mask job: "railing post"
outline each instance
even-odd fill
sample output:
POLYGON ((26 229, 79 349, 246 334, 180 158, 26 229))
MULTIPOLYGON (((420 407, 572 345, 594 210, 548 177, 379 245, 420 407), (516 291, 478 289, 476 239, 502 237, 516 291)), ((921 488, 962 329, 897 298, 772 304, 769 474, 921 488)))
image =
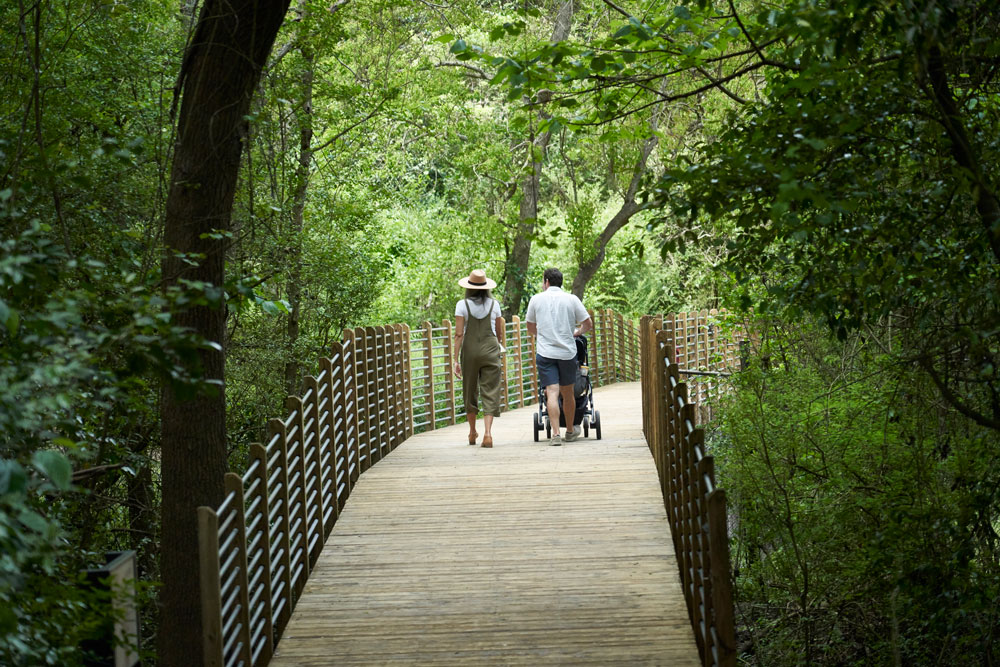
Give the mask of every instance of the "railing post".
POLYGON ((376 362, 374 372, 376 387, 378 410, 378 421, 379 461, 391 452, 391 411, 390 380, 391 375, 388 339, 388 327, 384 326, 374 327, 375 335, 376 362))
POLYGON ((357 336, 353 330, 347 328, 343 333, 342 349, 343 353, 341 366, 344 380, 345 430, 346 483, 347 487, 345 495, 340 501, 341 509, 361 473, 361 409, 357 382, 358 348, 357 336))
MULTIPOLYGON (((693 474, 694 466, 690 442, 690 434, 694 426, 694 407, 689 398, 687 383, 681 383, 677 388, 683 406, 680 412, 679 427, 681 431, 681 437, 678 444, 680 481, 679 479, 681 519, 681 536, 684 550, 682 576, 684 577, 685 593, 689 601, 689 611, 693 628, 698 629, 700 621, 700 614, 694 596, 693 579, 692 574, 694 567, 694 543, 697 526, 696 517, 693 510, 695 505, 693 474)), ((696 631, 696 638, 701 633, 696 631)))
POLYGON ((624 382, 628 381, 628 360, 625 354, 625 319, 621 313, 612 311, 614 315, 613 321, 616 328, 615 335, 615 340, 618 344, 618 363, 615 364, 615 368, 618 372, 616 379, 617 382, 624 382))
POLYGON ((395 449, 402 441, 403 430, 402 407, 403 403, 400 379, 400 371, 402 364, 399 342, 399 334, 398 325, 387 325, 387 351, 389 358, 389 413, 388 418, 390 451, 395 449))
POLYGON ((390 327, 391 337, 392 367, 393 371, 392 382, 392 410, 391 421, 393 430, 391 436, 393 450, 405 440, 405 391, 403 381, 404 362, 401 343, 402 337, 400 325, 395 324, 390 327))
MULTIPOLYGON (((703 501, 708 495, 704 483, 705 475, 710 472, 710 464, 703 458, 699 459, 697 452, 703 448, 703 430, 695 427, 694 421, 690 421, 691 427, 685 439, 687 463, 689 474, 688 483, 690 488, 689 523, 688 529, 690 540, 690 586, 695 603, 692 610, 694 628, 705 628, 695 634, 699 636, 707 659, 709 657, 711 646, 710 626, 711 622, 711 597, 705 579, 709 576, 707 544, 708 533, 704 527, 707 521, 707 517, 704 512, 703 501)), ((690 416, 694 418, 695 409, 690 416)))
POLYGON ((206 667, 222 667, 224 658, 223 653, 221 607, 221 584, 219 554, 218 519, 215 510, 209 507, 202 506, 197 509, 199 542, 199 572, 201 595, 203 650, 203 659, 206 667))
POLYGON ((530 340, 529 360, 532 391, 532 403, 538 400, 539 394, 537 364, 536 337, 529 336, 530 340))
POLYGON ((239 589, 239 658, 246 665, 251 665, 251 648, 250 619, 246 546, 245 506, 242 479, 234 473, 226 473, 224 479, 225 491, 227 496, 231 494, 234 496, 232 510, 235 514, 233 529, 235 533, 234 547, 237 552, 234 564, 236 569, 235 584, 239 589))
MULTIPOLYGON (((511 320, 513 332, 513 336, 512 349, 515 350, 514 358, 516 358, 517 394, 517 403, 518 407, 525 407, 523 356, 520 318, 516 315, 512 315, 511 320)), ((508 353, 507 358, 511 359, 511 347, 508 347, 508 353)))
POLYGON ((343 438, 344 406, 337 398, 343 394, 343 375, 338 370, 342 363, 342 345, 334 342, 331 353, 337 358, 336 365, 333 358, 324 358, 320 360, 321 374, 326 380, 323 398, 325 409, 319 410, 323 417, 320 443, 327 443, 320 450, 320 464, 321 476, 320 493, 323 500, 323 510, 322 517, 324 544, 339 516, 338 482, 341 476, 341 469, 338 453, 338 440, 343 438))
POLYGON ((414 415, 411 354, 412 339, 410 326, 406 324, 401 324, 401 352, 403 356, 402 367, 402 378, 404 397, 403 401, 404 407, 404 427, 403 440, 407 439, 413 436, 415 419, 414 415))
POLYGON ((333 491, 335 502, 334 522, 338 518, 351 488, 352 452, 352 444, 355 440, 354 414, 356 409, 350 390, 348 373, 350 338, 344 342, 334 342, 331 347, 331 367, 332 373, 331 390, 333 398, 332 418, 333 428, 333 443, 332 452, 334 459, 333 491))
POLYGON ((366 330, 359 327, 354 330, 355 364, 355 399, 358 405, 358 448, 359 452, 358 465, 358 475, 363 474, 372 464, 370 453, 370 425, 372 408, 369 398, 369 387, 367 374, 369 350, 368 349, 366 330))
POLYGON ((457 358, 458 351, 453 349, 453 326, 451 321, 446 319, 444 323, 446 340, 445 343, 447 371, 446 376, 447 397, 449 408, 450 421, 449 423, 453 425, 457 423, 455 380, 452 370, 454 362, 457 358))
POLYGON ((303 488, 305 500, 305 510, 308 558, 311 571, 325 542, 323 517, 324 511, 321 440, 320 415, 320 385, 316 377, 307 376, 305 380, 306 394, 310 396, 309 401, 303 404, 303 412, 304 430, 302 439, 303 445, 303 469, 304 473, 303 488))
MULTIPOLYGON (((426 393, 428 405, 429 417, 428 431, 436 429, 435 408, 434 369, 433 338, 433 324, 429 321, 424 321, 423 326, 426 333, 426 338, 425 342, 426 348, 426 393)), ((449 374, 452 369, 448 369, 449 374)))
POLYGON ((591 309, 587 309, 592 323, 592 329, 588 355, 590 359, 590 369, 589 374, 593 387, 601 386, 601 381, 600 377, 603 365, 599 355, 603 346, 603 341, 600 340, 599 322, 597 318, 597 312, 591 309))
POLYGON ((365 356, 364 381, 364 393, 367 399, 366 424, 367 459, 369 463, 369 467, 375 465, 381 458, 380 424, 381 420, 379 394, 379 384, 377 380, 378 363, 379 359, 376 337, 376 331, 374 327, 367 327, 363 329, 365 356))
POLYGON ((257 468, 253 473, 247 476, 246 483, 249 490, 248 507, 253 507, 256 501, 255 518, 247 522, 247 545, 255 544, 255 556, 247 555, 248 561, 256 563, 255 570, 258 574, 250 578, 251 606, 260 607, 259 618, 259 629, 255 634, 259 635, 262 642, 259 653, 253 661, 259 664, 267 664, 272 656, 274 644, 271 575, 272 570, 271 559, 270 513, 271 503, 269 497, 269 471, 267 450, 262 444, 254 443, 249 446, 251 469, 256 462, 257 468), (253 581, 259 577, 259 581, 253 581))
MULTIPOLYGON (((505 412, 510 409, 509 400, 509 378, 507 358, 506 355, 501 355, 500 361, 501 369, 501 403, 502 411, 505 412)), ((497 328, 497 337, 500 345, 506 347, 506 321, 502 316, 496 324, 497 328)))
POLYGON ((629 356, 631 360, 628 367, 629 371, 629 379, 632 383, 639 379, 639 369, 642 363, 639 359, 639 339, 636 329, 637 325, 635 320, 630 319, 628 322, 628 340, 629 356))
POLYGON ((303 404, 301 398, 294 396, 287 396, 285 403, 286 411, 290 412, 291 422, 286 436, 288 444, 288 460, 289 523, 290 552, 292 571, 292 582, 296 603, 301 594, 309 573, 309 555, 307 513, 305 446, 303 430, 303 404))
POLYGON ((734 606, 730 568, 727 507, 725 490, 716 488, 708 497, 707 502, 709 518, 708 522, 711 559, 710 563, 714 617, 714 624, 717 632, 719 649, 718 664, 724 667, 735 667, 737 654, 736 650, 734 606))
POLYGON ((281 419, 271 419, 268 424, 271 437, 267 448, 275 451, 267 453, 270 473, 276 477, 274 489, 275 497, 269 497, 270 511, 278 516, 269 516, 270 524, 276 531, 271 535, 274 543, 271 547, 272 572, 272 607, 277 611, 274 620, 275 635, 280 636, 289 621, 293 604, 291 545, 289 477, 287 439, 287 428, 281 419))

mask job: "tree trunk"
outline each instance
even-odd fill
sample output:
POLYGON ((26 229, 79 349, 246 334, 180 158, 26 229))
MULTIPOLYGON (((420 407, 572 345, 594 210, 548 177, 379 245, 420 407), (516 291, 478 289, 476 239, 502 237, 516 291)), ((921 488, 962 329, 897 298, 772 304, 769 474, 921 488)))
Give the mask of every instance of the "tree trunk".
MULTIPOLYGON (((547 131, 536 137, 531 137, 528 148, 531 167, 520 187, 522 195, 519 212, 519 220, 512 249, 506 261, 503 307, 503 316, 508 319, 512 316, 519 313, 527 282, 527 271, 530 258, 531 239, 535 232, 538 213, 538 192, 544 154, 552 134, 547 131)), ((564 41, 569 35, 573 14, 573 0, 569 0, 560 7, 556 18, 551 42, 564 41)), ((539 116, 544 118, 544 112, 539 110, 539 116)))
POLYGON ((606 255, 607 245, 616 233, 628 223, 632 216, 643 208, 635 202, 641 180, 647 169, 648 158, 658 143, 656 133, 664 104, 660 103, 656 106, 650 119, 650 137, 644 142, 634 168, 629 185, 623 197, 624 201, 618 212, 614 215, 594 242, 595 255, 591 258, 581 261, 572 284, 572 291, 582 302, 586 286, 598 271, 606 255))
POLYGON ((304 217, 311 171, 313 130, 312 119, 312 100, 314 55, 309 47, 303 47, 301 51, 304 62, 304 68, 302 76, 302 114, 300 120, 300 147, 296 172, 296 182, 292 209, 291 252, 288 288, 287 291, 290 305, 286 341, 285 385, 287 394, 295 395, 299 387, 300 366, 296 354, 296 346, 299 335, 302 294, 302 261, 304 217))
MULTIPOLYGON (((226 240, 211 232, 229 230, 242 146, 242 129, 261 71, 288 8, 288 0, 206 0, 181 68, 182 97, 165 219, 163 274, 167 288, 184 279, 201 282, 222 289, 226 240)), ((201 391, 191 397, 169 384, 164 385, 161 406, 162 436, 162 516, 161 571, 164 586, 161 595, 162 622, 159 631, 159 664, 165 667, 203 665, 203 648, 196 507, 217 505, 223 500, 223 476, 226 471, 225 397, 221 388, 224 377, 225 303, 206 306, 196 306, 173 312, 173 325, 189 328, 214 345, 200 351, 200 365, 204 378, 218 384, 210 391, 201 391)))
POLYGON ((606 248, 614 234, 627 224, 633 215, 640 210, 640 206, 633 201, 626 201, 609 222, 593 244, 596 251, 595 255, 590 259, 580 263, 572 284, 572 293, 582 300, 586 286, 598 271, 606 255, 606 248))

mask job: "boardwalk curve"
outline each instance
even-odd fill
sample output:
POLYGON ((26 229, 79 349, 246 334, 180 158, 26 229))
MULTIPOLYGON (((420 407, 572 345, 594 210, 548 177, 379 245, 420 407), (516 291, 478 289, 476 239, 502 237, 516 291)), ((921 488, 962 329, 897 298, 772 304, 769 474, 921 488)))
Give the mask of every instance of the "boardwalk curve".
POLYGON ((494 449, 467 446, 465 424, 413 436, 360 479, 325 546, 271 661, 272 665, 575 665, 699 665, 698 651, 688 617, 654 463, 641 431, 640 389, 638 383, 623 383, 595 389, 595 405, 601 411, 603 441, 587 438, 555 448, 532 440, 531 407, 507 412, 494 425, 494 449))

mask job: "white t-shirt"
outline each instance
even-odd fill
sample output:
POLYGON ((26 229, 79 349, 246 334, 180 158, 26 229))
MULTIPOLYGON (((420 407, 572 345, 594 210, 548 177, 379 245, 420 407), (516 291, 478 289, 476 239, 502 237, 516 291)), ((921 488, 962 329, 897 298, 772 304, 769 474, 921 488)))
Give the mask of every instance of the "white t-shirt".
MULTIPOLYGON (((491 299, 487 302, 481 302, 474 299, 468 299, 472 312, 472 316, 481 319, 489 314, 489 322, 494 335, 496 335, 496 318, 501 317, 501 310, 499 304, 495 299, 491 299)), ((455 317, 463 317, 464 321, 463 336, 468 328, 469 315, 466 306, 466 299, 462 299, 457 302, 455 310, 455 317)))
POLYGON ((573 333, 577 324, 589 319, 589 315, 579 298, 571 293, 564 292, 560 287, 550 286, 546 291, 532 296, 527 309, 525 320, 536 324, 537 330, 536 351, 538 355, 551 359, 566 360, 575 358, 577 351, 573 333))

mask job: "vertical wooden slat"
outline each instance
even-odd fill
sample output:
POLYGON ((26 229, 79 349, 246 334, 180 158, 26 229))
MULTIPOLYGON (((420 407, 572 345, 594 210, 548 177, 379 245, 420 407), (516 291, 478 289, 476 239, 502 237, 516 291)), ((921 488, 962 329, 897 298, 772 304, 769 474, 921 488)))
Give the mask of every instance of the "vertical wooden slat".
POLYGON ((365 327, 364 332, 364 345, 366 352, 365 380, 364 385, 367 398, 368 412, 367 432, 369 461, 372 466, 381 460, 382 445, 381 438, 382 405, 380 403, 380 384, 378 380, 378 366, 380 359, 377 331, 375 327, 365 327))
POLYGON ((539 400, 539 392, 537 366, 537 355, 536 344, 537 342, 535 337, 530 337, 530 343, 529 360, 533 402, 539 400))
POLYGON ((391 338, 390 327, 384 326, 375 327, 377 358, 375 377, 378 396, 379 410, 379 421, 378 430, 380 459, 389 454, 392 448, 392 375, 391 338))
POLYGON ((341 508, 361 473, 361 449, 360 436, 361 426, 360 407, 357 388, 357 363, 358 349, 357 336, 353 330, 345 330, 343 336, 343 357, 342 370, 344 378, 345 428, 345 456, 347 456, 347 487, 345 495, 341 502, 341 508))
MULTIPOLYGON (((677 388, 683 404, 680 415, 680 428, 683 434, 678 444, 680 481, 681 535, 684 547, 683 570, 685 594, 689 601, 689 609, 692 626, 697 630, 700 622, 700 612, 697 608, 692 573, 695 567, 695 544, 697 525, 697 519, 694 513, 695 499, 694 464, 689 440, 690 428, 695 422, 694 405, 689 400, 688 387, 686 383, 682 383, 677 388)), ((696 637, 700 634, 696 631, 696 637)))
POLYGON ((322 493, 322 457, 320 437, 321 432, 320 401, 320 382, 313 376, 306 376, 305 381, 306 391, 311 397, 309 401, 303 404, 305 430, 303 434, 303 461, 304 479, 303 490, 306 503, 304 514, 307 518, 307 546, 310 568, 315 565, 324 544, 323 526, 324 504, 322 493), (306 442, 312 443, 307 447, 306 442))
POLYGON ((369 435, 370 431, 371 409, 369 403, 369 389, 367 377, 368 359, 369 354, 366 333, 364 328, 356 328, 354 332, 355 366, 355 380, 354 384, 355 398, 358 405, 358 449, 359 453, 358 466, 358 474, 364 473, 371 465, 369 435))
MULTIPOLYGON (((426 368, 427 372, 426 377, 426 392, 429 416, 428 419, 428 429, 433 431, 436 427, 435 410, 434 367, 433 342, 433 324, 429 321, 424 321, 423 326, 426 333, 426 368)), ((447 372, 451 372, 450 368, 447 372)))
POLYGON ((332 363, 331 367, 332 375, 331 390, 333 395, 334 453, 334 469, 335 521, 338 517, 351 488, 350 476, 352 455, 351 447, 355 440, 355 431, 354 418, 356 410, 350 388, 350 382, 348 370, 350 342, 348 338, 345 342, 336 342, 331 345, 332 363))
POLYGON ((602 309, 601 314, 603 327, 605 355, 605 384, 612 384, 615 382, 616 370, 616 349, 614 335, 614 321, 613 312, 609 309, 602 309))
POLYGON ((446 398, 449 408, 449 423, 453 425, 457 423, 457 419, 455 379, 452 369, 455 361, 458 357, 458 350, 453 350, 453 326, 451 320, 445 320, 444 324, 445 330, 445 338, 446 364, 448 371, 445 376, 446 378, 446 398))
POLYGON ((345 408, 341 399, 343 395, 342 346, 338 341, 332 347, 334 357, 321 359, 322 374, 326 377, 324 396, 326 407, 323 423, 326 433, 324 440, 328 443, 321 456, 325 461, 321 478, 321 489, 324 493, 323 526, 324 543, 329 536, 333 526, 339 516, 340 506, 338 495, 338 481, 343 475, 342 463, 338 458, 338 451, 344 447, 344 432, 345 408))
POLYGON ((588 348, 588 355, 590 362, 590 369, 589 374, 593 387, 601 386, 601 373, 602 363, 599 355, 602 347, 600 338, 599 323, 594 310, 588 309, 588 313, 593 327, 591 333, 588 348))
POLYGON ((387 329, 387 348, 390 361, 388 362, 389 372, 389 403, 390 409, 388 422, 390 431, 389 436, 390 450, 395 449, 402 440, 403 430, 402 407, 403 403, 400 379, 402 362, 399 341, 399 332, 398 325, 390 325, 387 329))
MULTIPOLYGON (((266 665, 272 656, 274 645, 273 615, 272 600, 270 547, 271 543, 270 526, 270 502, 268 484, 269 472, 267 450, 262 444, 252 443, 249 449, 251 466, 255 461, 257 465, 254 473, 246 479, 247 487, 251 486, 256 482, 256 495, 259 499, 257 514, 261 517, 257 528, 260 538, 256 541, 259 554, 256 565, 257 571, 261 572, 260 580, 261 592, 259 597, 261 606, 260 619, 261 626, 260 633, 263 645, 257 659, 256 664, 266 665)), ((247 535, 248 543, 253 542, 253 535, 247 535)))
POLYGON ((641 363, 640 358, 639 333, 637 330, 637 323, 633 320, 629 320, 629 341, 631 361, 630 366, 630 381, 638 381, 641 377, 641 363))
MULTIPOLYGON (((501 355, 500 363, 501 365, 501 410, 505 413, 510 407, 509 403, 510 399, 508 364, 506 355, 501 355)), ((496 334, 500 345, 506 347, 506 321, 502 316, 496 324, 497 328, 496 334)))
POLYGON ((620 313, 611 312, 615 315, 613 321, 616 327, 615 334, 615 341, 618 345, 618 363, 614 364, 617 372, 616 382, 624 382, 628 381, 628 360, 625 355, 625 320, 620 313))
POLYGON ((289 483, 288 489, 290 502, 289 513, 290 532, 289 537, 292 546, 291 561, 294 598, 297 602, 304 588, 310 569, 308 544, 306 470, 304 443, 303 403, 300 397, 288 396, 285 402, 285 408, 292 417, 289 427, 288 475, 289 483))
POLYGON ((206 667, 223 667, 223 652, 221 606, 221 589, 219 553, 218 518, 214 509, 202 506, 197 509, 199 542, 199 571, 201 595, 203 646, 203 660, 206 667))
POLYGON ((272 596, 276 594, 283 598, 284 604, 272 597, 272 605, 278 611, 273 623, 276 636, 280 636, 290 619, 293 603, 293 596, 291 580, 292 565, 291 561, 290 506, 287 440, 287 430, 283 421, 279 419, 273 419, 268 422, 269 433, 274 443, 273 464, 276 469, 270 473, 275 476, 274 497, 270 498, 272 511, 278 511, 277 521, 271 523, 277 533, 271 536, 277 548, 277 563, 272 563, 272 568, 276 567, 277 582, 272 578, 272 596))
MULTIPOLYGON (((511 316, 513 339, 512 348, 515 352, 513 359, 516 359, 516 374, 518 391, 516 399, 518 408, 526 405, 524 388, 525 388, 524 378, 523 357, 521 327, 521 319, 516 315, 511 316)), ((508 359, 511 358, 510 349, 508 351, 508 359)))
POLYGON ((232 511, 236 513, 236 517, 232 527, 236 534, 234 545, 238 554, 234 562, 237 572, 235 579, 235 584, 239 589, 239 648, 238 655, 243 664, 250 666, 251 660, 250 612, 249 604, 246 541, 245 506, 243 488, 243 480, 237 475, 233 473, 225 473, 224 484, 226 495, 234 494, 232 511))
POLYGON ((412 353, 412 340, 410 327, 406 324, 401 325, 403 363, 402 378, 404 385, 404 402, 405 418, 403 439, 407 439, 414 434, 414 424, 415 420, 414 413, 411 351, 412 353))
POLYGON ((406 419, 404 377, 405 366, 402 342, 403 338, 402 327, 396 323, 392 328, 393 365, 394 372, 393 383, 393 404, 394 408, 393 417, 394 430, 393 435, 393 449, 405 440, 405 425, 406 419))
POLYGON ((709 518, 711 561, 711 574, 714 616, 713 622, 718 636, 719 654, 717 664, 723 667, 734 667, 737 663, 733 593, 730 571, 727 507, 725 492, 721 489, 715 489, 707 499, 709 518))

